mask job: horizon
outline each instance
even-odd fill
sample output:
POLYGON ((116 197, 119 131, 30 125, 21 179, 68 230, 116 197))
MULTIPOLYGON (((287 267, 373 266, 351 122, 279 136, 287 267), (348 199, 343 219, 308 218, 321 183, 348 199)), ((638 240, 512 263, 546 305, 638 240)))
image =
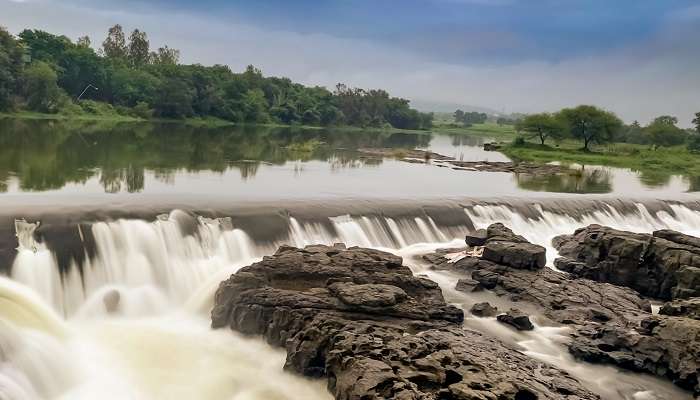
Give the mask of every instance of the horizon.
POLYGON ((182 64, 224 64, 239 72, 251 63, 268 75, 284 76, 306 85, 332 87, 339 82, 358 87, 386 89, 394 95, 409 99, 424 111, 446 111, 447 107, 490 109, 507 113, 528 113, 554 110, 579 104, 594 104, 617 113, 626 123, 637 120, 645 124, 658 115, 677 115, 680 126, 689 127, 700 97, 700 78, 694 69, 700 54, 695 38, 700 30, 700 7, 691 1, 625 1, 612 3, 594 0, 576 0, 565 4, 551 0, 528 2, 518 0, 412 0, 404 2, 328 1, 322 3, 270 1, 253 3, 216 1, 196 2, 181 0, 168 3, 162 1, 92 2, 73 0, 59 4, 56 0, 0 0, 6 19, 0 23, 16 35, 23 29, 40 29, 72 38, 88 34, 94 48, 99 48, 109 27, 119 22, 127 32, 137 28, 147 32, 153 48, 166 44, 182 51, 182 64))

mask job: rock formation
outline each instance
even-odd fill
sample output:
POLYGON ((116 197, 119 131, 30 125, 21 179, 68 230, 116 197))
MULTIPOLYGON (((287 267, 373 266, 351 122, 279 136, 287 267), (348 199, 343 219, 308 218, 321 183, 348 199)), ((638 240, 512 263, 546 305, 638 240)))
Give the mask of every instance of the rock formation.
POLYGON ((553 242, 562 257, 555 262, 556 267, 575 276, 632 288, 643 295, 667 300, 700 296, 700 239, 669 230, 657 231, 650 235, 621 231, 597 225, 592 225, 578 230, 574 234, 557 237, 553 242))
MULTIPOLYGON (((486 232, 486 237, 479 241, 486 248, 495 241, 503 254, 488 255, 485 249, 483 257, 465 257, 453 263, 441 254, 426 255, 424 259, 436 269, 448 269, 464 275, 455 288, 467 292, 490 291, 513 302, 536 308, 540 314, 555 323, 567 325, 573 329, 569 349, 577 357, 591 362, 608 363, 631 370, 648 372, 669 378, 677 384, 700 395, 700 321, 691 318, 697 313, 697 300, 676 301, 663 307, 663 314, 689 317, 652 316, 650 302, 628 287, 635 281, 652 290, 652 282, 634 276, 642 265, 649 272, 652 264, 639 259, 639 254, 647 254, 665 262, 664 267, 654 267, 656 271, 679 271, 683 268, 671 268, 693 260, 695 256, 688 248, 697 239, 665 231, 655 236, 623 233, 602 227, 588 227, 591 238, 579 230, 573 237, 559 238, 556 245, 577 258, 566 261, 585 272, 590 259, 603 266, 589 269, 598 272, 603 269, 608 279, 601 280, 629 284, 621 286, 579 278, 586 273, 563 273, 547 268, 539 268, 541 256, 539 251, 519 251, 519 261, 513 261, 512 249, 528 244, 525 239, 515 234, 501 224, 493 224, 486 232), (614 263, 620 266, 620 270, 610 267, 614 263), (622 273, 621 277, 614 277, 616 271, 622 273), (648 253, 650 241, 654 250, 648 253), (661 254, 662 250, 672 254, 661 254)), ((670 279, 655 279, 662 275, 654 275, 654 281, 660 284, 680 281, 670 279)), ((669 293, 679 291, 678 285, 665 284, 669 293)), ((513 321, 506 315, 501 315, 502 322, 513 321)), ((682 287, 683 293, 688 293, 693 287, 682 287)), ((472 235, 467 242, 479 243, 472 235)))
POLYGON ((597 395, 591 393, 565 372, 535 360, 497 341, 474 331, 462 328, 463 312, 445 303, 439 286, 428 279, 413 276, 399 257, 380 251, 332 246, 308 246, 303 249, 282 246, 274 255, 242 269, 221 284, 216 294, 212 318, 213 328, 227 327, 247 334, 262 335, 269 343, 287 348, 286 369, 312 377, 327 377, 329 389, 336 399, 423 399, 427 400, 450 399, 598 399, 597 395))

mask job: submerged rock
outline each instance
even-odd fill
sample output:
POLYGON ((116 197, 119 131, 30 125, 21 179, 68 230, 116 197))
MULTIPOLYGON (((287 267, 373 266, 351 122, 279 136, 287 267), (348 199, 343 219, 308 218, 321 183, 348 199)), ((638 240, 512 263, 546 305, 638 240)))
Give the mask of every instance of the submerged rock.
POLYGON ((667 300, 675 298, 686 298, 700 296, 700 239, 677 232, 667 230, 657 231, 650 235, 617 230, 599 225, 591 225, 575 231, 573 235, 566 235, 555 238, 553 243, 562 257, 555 262, 557 267, 578 277, 629 287, 636 290, 643 295, 667 300))
POLYGON ((463 311, 445 303, 439 285, 427 279, 413 276, 400 258, 380 251, 357 248, 346 249, 323 246, 309 246, 303 249, 282 246, 277 253, 239 271, 221 284, 215 296, 215 306, 212 312, 212 325, 216 328, 226 327, 248 334, 261 335, 271 344, 285 347, 287 352, 286 369, 312 377, 327 377, 329 389, 337 399, 464 399, 598 399, 596 395, 588 391, 565 372, 533 359, 477 332, 463 329, 463 311))

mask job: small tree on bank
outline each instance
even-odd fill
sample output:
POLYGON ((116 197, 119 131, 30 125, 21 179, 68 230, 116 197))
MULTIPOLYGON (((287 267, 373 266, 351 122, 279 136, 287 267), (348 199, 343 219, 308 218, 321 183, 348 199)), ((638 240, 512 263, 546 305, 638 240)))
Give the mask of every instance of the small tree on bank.
POLYGON ((558 119, 550 113, 541 113, 537 114, 532 114, 525 117, 516 124, 516 131, 520 132, 524 132, 530 137, 539 139, 541 144, 544 145, 546 140, 550 138, 555 139, 560 139, 565 136, 566 126, 558 119))
POLYGON ((568 130, 572 136, 583 141, 584 145, 583 149, 589 152, 591 143, 595 143, 600 144, 609 142, 613 139, 615 134, 623 125, 621 120, 613 113, 588 105, 581 105, 574 108, 567 108, 560 111, 558 117, 566 123, 568 130))

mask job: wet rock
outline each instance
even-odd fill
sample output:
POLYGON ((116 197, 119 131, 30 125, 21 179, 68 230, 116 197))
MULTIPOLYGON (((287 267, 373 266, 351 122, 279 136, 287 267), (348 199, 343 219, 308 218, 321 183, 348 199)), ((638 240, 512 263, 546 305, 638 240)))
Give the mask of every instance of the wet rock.
POLYGON ((221 284, 216 294, 211 324, 215 328, 227 327, 246 334, 261 335, 271 344, 284 347, 287 352, 286 369, 312 377, 327 377, 329 389, 336 399, 422 399, 426 400, 449 399, 595 399, 599 398, 585 389, 572 377, 560 370, 539 362, 492 339, 462 327, 463 314, 460 310, 445 303, 438 285, 427 279, 413 276, 400 258, 380 251, 356 248, 342 249, 323 246, 311 246, 304 249, 281 247, 277 253, 239 271, 221 284))
POLYGON ((524 314, 520 310, 516 309, 512 309, 507 312, 503 314, 497 315, 497 320, 502 323, 510 325, 521 331, 528 330, 533 330, 534 326, 530 320, 528 315, 524 314))
POLYGON ((627 232, 598 225, 592 225, 575 231, 573 235, 565 235, 554 239, 553 243, 563 258, 556 262, 557 267, 579 277, 633 288, 643 295, 662 299, 685 298, 700 296, 700 239, 669 230, 657 231, 651 235, 627 232))
POLYGON ((527 269, 534 270, 543 268, 546 264, 546 251, 544 247, 538 245, 527 243, 518 243, 502 241, 489 241, 484 247, 482 259, 520 269, 527 269))
POLYGON ((498 311, 497 307, 493 306, 487 302, 480 302, 482 303, 477 303, 472 306, 470 310, 471 314, 480 317, 491 317, 496 316, 498 311))
MULTIPOLYGON (((545 317, 554 322, 570 326, 572 339, 568 346, 572 354, 587 361, 611 364, 628 369, 647 372, 668 378, 681 387, 694 391, 696 396, 700 395, 698 360, 700 360, 700 321, 689 318, 680 318, 663 315, 651 317, 651 304, 636 291, 626 287, 579 278, 575 273, 563 273, 547 268, 536 270, 521 269, 476 257, 468 257, 453 263, 437 260, 439 267, 463 274, 480 283, 481 287, 497 295, 533 306, 545 317)), ((696 299, 678 300, 665 306, 665 313, 692 316, 695 309, 696 299)), ((571 270, 588 268, 584 257, 584 261, 566 260, 571 270)), ((619 254, 618 260, 633 258, 626 253, 619 254)), ((678 246, 686 246, 691 241, 686 237, 678 246)), ((644 239, 636 242, 639 246, 645 246, 644 239)))
POLYGON ((695 297, 697 298, 676 300, 664 304, 659 310, 659 314, 663 315, 684 317, 693 319, 700 320, 700 297, 695 297))
POLYGON ((455 287, 456 290, 469 293, 470 292, 478 292, 484 290, 479 281, 469 278, 465 278, 463 279, 459 279, 455 287))
POLYGON ((465 241, 468 246, 482 246, 486 244, 486 240, 488 239, 487 232, 485 229, 480 229, 476 231, 466 235, 465 241))

